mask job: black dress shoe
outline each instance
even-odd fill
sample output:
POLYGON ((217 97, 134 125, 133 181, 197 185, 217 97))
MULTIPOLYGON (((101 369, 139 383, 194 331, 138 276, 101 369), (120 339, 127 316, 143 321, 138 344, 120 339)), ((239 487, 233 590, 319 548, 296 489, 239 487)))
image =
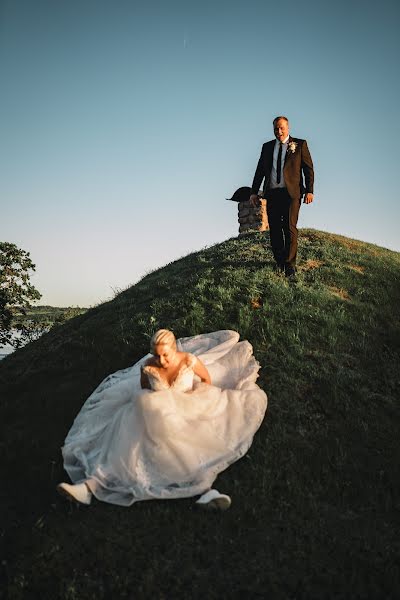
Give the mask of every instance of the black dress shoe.
POLYGON ((290 265, 285 265, 285 276, 291 280, 295 280, 296 278, 296 268, 290 265))

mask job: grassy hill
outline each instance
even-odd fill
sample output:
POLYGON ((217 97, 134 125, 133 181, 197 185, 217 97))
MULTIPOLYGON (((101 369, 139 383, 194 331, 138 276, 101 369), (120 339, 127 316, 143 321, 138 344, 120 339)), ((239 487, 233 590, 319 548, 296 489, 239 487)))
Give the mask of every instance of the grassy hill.
POLYGON ((399 591, 399 453, 400 254, 379 247, 319 231, 301 231, 298 281, 294 286, 275 272, 262 235, 233 239, 185 257, 150 274, 112 300, 66 322, 0 362, 1 543, 3 547, 2 576, 10 598, 99 598, 269 598, 273 599, 394 598, 399 591), (233 505, 225 514, 206 514, 196 511, 193 500, 140 502, 128 509, 95 502, 89 508, 72 506, 54 492, 56 483, 65 479, 59 450, 73 420, 87 396, 106 374, 132 364, 146 352, 152 331, 160 327, 171 328, 178 337, 221 329, 234 329, 251 342, 262 366, 259 382, 270 398, 266 417, 248 454, 218 477, 216 488, 232 495, 233 505))

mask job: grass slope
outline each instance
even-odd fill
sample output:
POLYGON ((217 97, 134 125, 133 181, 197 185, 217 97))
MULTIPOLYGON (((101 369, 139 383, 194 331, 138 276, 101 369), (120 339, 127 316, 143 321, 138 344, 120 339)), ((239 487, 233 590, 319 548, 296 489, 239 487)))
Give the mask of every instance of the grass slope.
POLYGON ((390 598, 399 593, 399 455, 398 434, 400 254, 382 248, 314 230, 301 231, 298 284, 292 285, 272 270, 272 259, 261 234, 228 241, 185 257, 149 275, 111 301, 85 312, 0 362, 0 411, 2 474, 1 499, 4 588, 11 598, 236 598, 390 598), (247 456, 219 476, 217 487, 233 496, 232 508, 224 514, 203 514, 195 510, 193 499, 165 502, 142 502, 128 509, 95 502, 89 509, 73 507, 55 494, 55 483, 64 479, 60 451, 65 435, 84 400, 106 374, 129 365, 148 351, 149 336, 159 327, 171 327, 178 337, 220 329, 235 329, 249 339, 262 366, 259 382, 270 396, 266 418, 247 456))

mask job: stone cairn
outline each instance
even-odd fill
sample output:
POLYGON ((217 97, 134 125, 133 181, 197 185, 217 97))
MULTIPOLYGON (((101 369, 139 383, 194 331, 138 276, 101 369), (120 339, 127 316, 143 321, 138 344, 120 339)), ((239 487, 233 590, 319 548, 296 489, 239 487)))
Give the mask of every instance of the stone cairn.
POLYGON ((264 231, 269 229, 268 219, 266 209, 266 205, 267 201, 259 196, 258 200, 254 206, 251 205, 248 200, 251 193, 251 188, 244 187, 237 190, 236 191, 230 200, 238 202, 239 236, 256 232, 264 231))

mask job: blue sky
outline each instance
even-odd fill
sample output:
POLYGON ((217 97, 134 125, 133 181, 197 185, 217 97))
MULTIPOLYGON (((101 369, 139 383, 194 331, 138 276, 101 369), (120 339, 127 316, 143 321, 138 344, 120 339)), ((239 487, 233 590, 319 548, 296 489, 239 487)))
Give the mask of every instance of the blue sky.
POLYGON ((251 184, 262 143, 272 138, 272 118, 283 113, 290 118, 292 135, 307 139, 313 157, 316 176, 315 203, 301 208, 299 225, 347 235, 400 251, 397 229, 400 216, 398 188, 400 83, 398 78, 400 9, 395 1, 275 2, 249 0, 245 2, 138 2, 123 0, 0 0, 0 186, 1 218, 0 237, 29 251, 37 269, 33 281, 43 296, 41 303, 90 306, 114 296, 113 291, 134 283, 148 271, 193 251, 237 235, 237 206, 225 200, 238 186, 251 184))

